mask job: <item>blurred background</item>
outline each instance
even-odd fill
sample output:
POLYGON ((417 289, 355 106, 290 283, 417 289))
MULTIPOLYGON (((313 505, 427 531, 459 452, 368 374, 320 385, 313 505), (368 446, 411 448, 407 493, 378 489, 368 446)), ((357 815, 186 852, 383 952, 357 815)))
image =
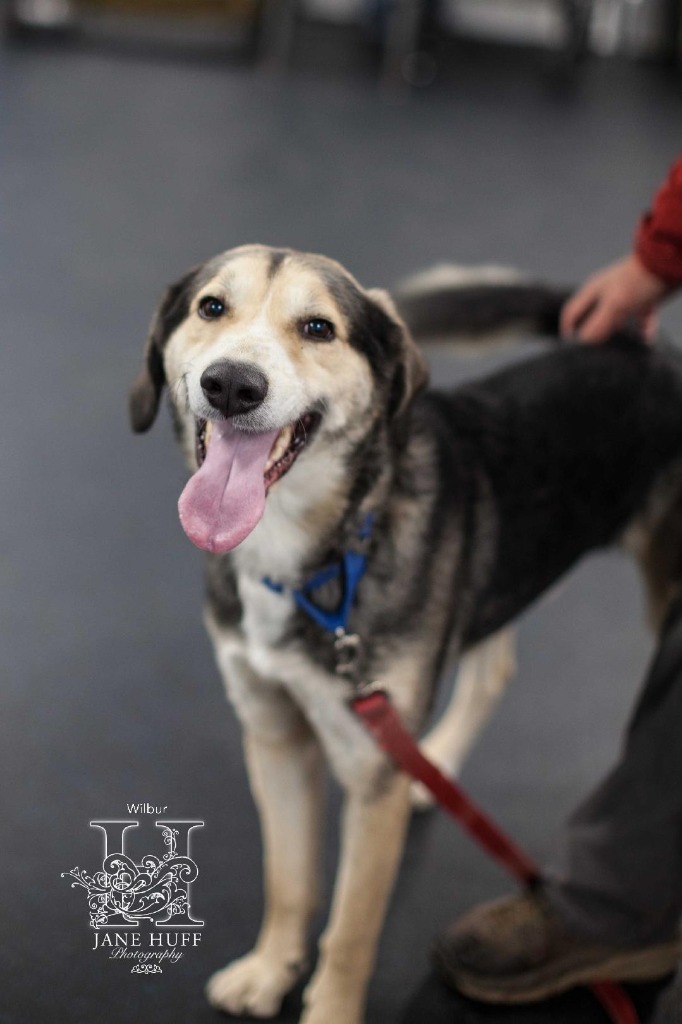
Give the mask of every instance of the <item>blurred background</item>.
MULTIPOLYGON (((366 285, 384 285, 441 260, 504 263, 568 285, 628 251, 636 222, 682 145, 680 3, 672 0, 275 0, 89 0, 5 1, 0 56, 0 282, 3 334, 2 372, 0 662, 5 694, 0 718, 3 910, 0 920, 0 1021, 4 1024, 218 1023, 201 992, 205 978, 253 943, 261 908, 260 843, 234 716, 226 703, 201 622, 202 564, 178 525, 176 506, 185 475, 165 416, 144 439, 130 436, 126 418, 126 391, 139 366, 146 329, 161 290, 189 266, 224 248, 255 241, 323 252, 342 261, 366 285), (140 977, 93 949, 84 896, 59 875, 77 865, 95 871, 102 845, 89 820, 125 817, 128 802, 164 804, 174 816, 206 820, 192 847, 200 870, 192 903, 205 924, 201 946, 156 976, 140 977)), ((562 819, 611 763, 651 649, 637 576, 622 555, 593 556, 522 620, 519 673, 463 775, 468 788, 540 859, 550 859, 562 819)), ((456 913, 508 889, 507 882, 449 822, 435 814, 414 822, 370 993, 368 1024, 414 1021, 520 1024, 604 1022, 588 996, 574 996, 531 1011, 484 1010, 450 997, 427 980, 430 937, 456 913)), ((434 383, 442 387, 488 370, 494 359, 472 362, 441 349, 429 353, 434 383)), ((635 992, 645 1020, 681 1024, 680 990, 635 992)), ((331 786, 325 874, 329 891, 336 853, 337 791, 331 786)), ((682 301, 662 316, 667 332, 682 340, 682 301)), ((281 1020, 298 1020, 300 989, 286 1002, 281 1020)), ((503 358, 527 358, 527 346, 503 358)))

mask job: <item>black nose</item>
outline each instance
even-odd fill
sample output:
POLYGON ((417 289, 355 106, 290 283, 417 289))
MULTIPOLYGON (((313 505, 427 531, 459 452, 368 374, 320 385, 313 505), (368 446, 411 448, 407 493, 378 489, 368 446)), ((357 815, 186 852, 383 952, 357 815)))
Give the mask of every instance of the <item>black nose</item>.
POLYGON ((210 404, 227 418, 250 411, 262 403, 268 393, 268 381, 264 374, 253 365, 228 360, 224 360, 212 364, 204 371, 200 379, 201 386, 210 404))

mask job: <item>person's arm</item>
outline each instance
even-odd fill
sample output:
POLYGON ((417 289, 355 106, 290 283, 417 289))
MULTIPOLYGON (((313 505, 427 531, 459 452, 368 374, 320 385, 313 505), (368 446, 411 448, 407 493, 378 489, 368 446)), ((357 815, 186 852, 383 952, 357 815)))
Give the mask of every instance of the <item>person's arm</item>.
POLYGON ((668 288, 679 287, 682 283, 682 158, 673 165, 667 180, 657 194, 651 211, 642 218, 638 227, 635 244, 635 252, 643 266, 653 275, 664 282, 668 288))
POLYGON ((674 164, 666 182, 656 195, 651 211, 642 218, 637 230, 634 253, 590 277, 565 305, 561 317, 561 330, 564 335, 576 334, 582 342, 600 342, 632 319, 637 320, 647 336, 652 336, 655 322, 654 311, 664 298, 682 285, 682 158, 674 164))

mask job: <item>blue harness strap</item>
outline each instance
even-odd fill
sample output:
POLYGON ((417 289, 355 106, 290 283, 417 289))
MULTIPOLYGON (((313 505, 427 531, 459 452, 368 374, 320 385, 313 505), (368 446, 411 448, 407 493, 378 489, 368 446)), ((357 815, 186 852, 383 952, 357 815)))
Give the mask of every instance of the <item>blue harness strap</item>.
MULTIPOLYGON (((366 571, 368 558, 366 553, 350 549, 344 552, 341 561, 322 568, 306 581, 301 588, 292 588, 290 592, 297 606, 322 628, 330 632, 335 632, 340 629, 346 631, 359 585, 366 571), (342 587, 342 596, 338 607, 332 611, 327 611, 318 607, 311 598, 314 591, 330 581, 340 577, 342 587)), ((371 536, 373 525, 373 515, 368 513, 357 532, 359 541, 367 541, 371 536)), ((275 593, 284 593, 289 589, 267 577, 263 577, 262 582, 275 593)))

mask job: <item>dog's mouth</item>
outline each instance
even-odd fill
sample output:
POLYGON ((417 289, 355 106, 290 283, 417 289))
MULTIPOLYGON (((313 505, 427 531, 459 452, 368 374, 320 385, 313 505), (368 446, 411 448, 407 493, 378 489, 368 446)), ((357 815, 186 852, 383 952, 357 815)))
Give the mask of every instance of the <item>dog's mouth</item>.
POLYGON ((292 467, 316 432, 321 420, 320 413, 310 411, 294 422, 278 430, 259 433, 248 433, 237 429, 231 420, 210 421, 198 418, 195 424, 195 448, 198 470, 190 479, 180 498, 179 511, 182 526, 193 543, 206 550, 222 554, 231 550, 244 540, 262 517, 267 493, 292 467))
MULTIPOLYGON (((282 428, 276 436, 264 468, 264 478, 266 491, 289 471, 298 457, 311 440, 321 421, 320 413, 309 412, 293 423, 282 428)), ((195 419, 195 451, 198 468, 202 466, 205 460, 214 422, 204 419, 195 419)))

